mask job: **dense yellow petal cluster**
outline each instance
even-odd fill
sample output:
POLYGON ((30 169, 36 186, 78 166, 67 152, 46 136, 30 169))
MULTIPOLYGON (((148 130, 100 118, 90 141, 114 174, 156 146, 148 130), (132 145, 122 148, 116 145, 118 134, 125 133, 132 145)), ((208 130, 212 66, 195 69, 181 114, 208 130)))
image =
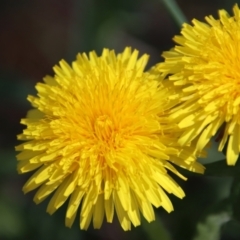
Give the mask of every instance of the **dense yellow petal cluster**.
POLYGON ((167 111, 177 104, 176 100, 171 101, 169 95, 173 89, 164 84, 160 77, 159 73, 149 72, 143 72, 148 60, 147 54, 138 59, 138 51, 127 48, 120 54, 104 49, 101 56, 97 56, 95 52, 90 52, 89 56, 80 53, 70 67, 63 59, 58 66, 54 67, 55 77, 46 76, 43 83, 37 83, 38 96, 29 96, 28 100, 32 103, 34 109, 30 111, 26 119, 22 119, 21 123, 27 126, 18 139, 26 142, 16 147, 16 151, 22 151, 17 155, 19 173, 23 173, 36 170, 23 188, 25 193, 38 188, 34 198, 35 203, 39 203, 53 193, 47 209, 51 215, 68 200, 65 224, 71 228, 79 208, 80 210, 80 229, 87 229, 92 219, 94 228, 100 228, 105 215, 107 222, 112 222, 115 210, 123 230, 131 229, 131 223, 135 226, 140 225, 140 212, 149 222, 154 220, 153 206, 157 207, 161 206, 169 212, 174 209, 166 193, 171 193, 180 198, 184 197, 184 192, 168 174, 170 171, 185 179, 174 167, 171 162, 192 171, 203 172, 203 168, 192 155, 194 148, 190 147, 180 148, 177 142, 180 133, 176 126, 168 118, 167 111))
POLYGON ((233 9, 234 14, 232 17, 224 10, 219 11, 219 19, 214 19, 212 16, 206 17, 207 24, 193 19, 193 26, 184 24, 181 32, 182 36, 175 36, 174 39, 178 45, 173 49, 163 54, 165 61, 157 66, 158 70, 166 77, 174 83, 176 91, 178 91, 181 105, 173 111, 172 118, 179 122, 179 127, 185 130, 179 140, 180 145, 184 145, 197 138, 197 150, 203 149, 212 137, 218 133, 220 136, 219 151, 222 151, 227 143, 227 164, 234 165, 238 159, 240 148, 240 53, 240 10, 236 4, 233 9))

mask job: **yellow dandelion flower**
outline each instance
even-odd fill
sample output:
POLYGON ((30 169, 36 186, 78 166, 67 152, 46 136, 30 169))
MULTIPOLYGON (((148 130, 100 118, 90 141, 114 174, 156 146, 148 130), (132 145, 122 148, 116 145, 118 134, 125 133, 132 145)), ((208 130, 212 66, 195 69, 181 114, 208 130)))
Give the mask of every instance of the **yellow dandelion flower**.
POLYGON ((173 207, 165 192, 172 193, 180 198, 184 198, 184 192, 168 174, 167 169, 185 179, 170 162, 193 171, 203 172, 203 167, 197 163, 191 154, 195 150, 190 148, 180 149, 177 143, 178 131, 174 132, 174 125, 169 124, 164 112, 173 105, 167 98, 168 89, 163 87, 158 76, 144 71, 148 58, 147 54, 138 59, 138 51, 127 48, 122 53, 117 55, 112 51, 105 49, 100 57, 94 52, 90 52, 89 57, 85 54, 79 54, 71 67, 64 60, 60 61, 60 66, 54 66, 55 77, 46 76, 43 83, 37 83, 38 97, 31 96, 27 97, 35 109, 30 110, 26 119, 22 119, 21 123, 28 127, 17 138, 26 141, 15 149, 22 152, 17 155, 19 173, 25 173, 37 169, 22 189, 26 193, 39 187, 34 198, 35 203, 39 203, 54 192, 46 211, 52 214, 68 200, 65 222, 66 226, 71 227, 80 208, 80 229, 87 229, 92 219, 94 228, 100 228, 105 215, 107 222, 112 222, 115 210, 123 230, 130 230, 131 222, 135 226, 140 225, 140 212, 149 222, 154 220, 153 206, 165 208, 168 212, 172 211, 173 207))
POLYGON ((192 21, 193 25, 184 24, 181 32, 182 36, 175 36, 174 39, 178 45, 173 49, 164 53, 165 62, 159 64, 157 67, 164 77, 168 77, 170 81, 173 81, 182 103, 175 111, 172 116, 175 120, 179 121, 179 125, 184 131, 179 140, 179 144, 183 145, 190 142, 197 137, 197 150, 203 149, 213 136, 218 133, 220 135, 219 151, 222 151, 227 143, 227 151, 226 156, 228 165, 234 165, 238 159, 240 148, 240 87, 240 17, 240 11, 236 4, 233 9, 234 14, 232 17, 224 10, 219 10, 219 19, 215 19, 211 16, 205 18, 207 23, 200 22, 195 19, 192 21))

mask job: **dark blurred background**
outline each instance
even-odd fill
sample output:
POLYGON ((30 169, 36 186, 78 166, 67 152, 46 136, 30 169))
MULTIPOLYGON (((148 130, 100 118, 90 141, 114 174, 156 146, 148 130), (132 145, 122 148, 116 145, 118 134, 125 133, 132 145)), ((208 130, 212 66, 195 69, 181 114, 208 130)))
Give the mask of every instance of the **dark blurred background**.
MULTIPOLYGON (((35 84, 48 74, 53 75, 52 67, 62 59, 72 62, 78 52, 88 52, 95 49, 99 55, 103 48, 110 48, 120 52, 127 46, 139 49, 141 54, 147 53, 151 55, 149 66, 161 61, 161 52, 174 46, 172 39, 174 35, 179 34, 180 29, 160 0, 32 0, 0 0, 0 138, 0 240, 61 240, 65 239, 78 240, 98 239, 106 240, 135 239, 188 240, 192 239, 199 240, 197 223, 205 221, 206 213, 228 195, 230 178, 212 178, 193 176, 186 182, 178 180, 186 193, 185 200, 180 200, 171 196, 176 210, 170 214, 161 209, 156 209, 157 221, 150 224, 143 221, 142 225, 129 232, 123 232, 116 218, 113 224, 104 223, 100 230, 94 230, 91 226, 88 231, 81 231, 78 226, 79 222, 77 218, 71 230, 64 226, 64 221, 66 206, 57 211, 52 217, 45 212, 48 200, 36 206, 32 199, 34 192, 24 195, 21 189, 24 183, 31 174, 17 175, 14 147, 18 144, 16 137, 24 128, 19 123, 31 106, 26 100, 27 94, 35 94, 35 84)), ((203 21, 205 16, 211 14, 217 18, 217 10, 224 8, 232 14, 232 6, 237 1, 229 0, 178 0, 177 2, 189 22, 193 17, 203 21)), ((213 240, 218 238, 208 238, 213 240)))

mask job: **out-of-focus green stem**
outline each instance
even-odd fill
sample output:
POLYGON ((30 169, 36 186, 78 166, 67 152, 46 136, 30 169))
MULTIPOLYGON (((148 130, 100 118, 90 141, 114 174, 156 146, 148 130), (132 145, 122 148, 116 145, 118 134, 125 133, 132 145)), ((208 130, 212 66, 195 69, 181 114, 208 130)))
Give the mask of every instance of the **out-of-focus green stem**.
POLYGON ((185 16, 178 5, 175 0, 161 0, 164 4, 169 12, 171 14, 175 21, 181 29, 183 23, 187 22, 187 20, 185 16))
POLYGON ((149 237, 146 239, 151 240, 171 240, 170 234, 169 233, 165 227, 163 225, 160 219, 156 213, 155 218, 156 216, 156 220, 150 223, 149 223, 144 219, 142 219, 142 224, 143 229, 147 235, 149 237))

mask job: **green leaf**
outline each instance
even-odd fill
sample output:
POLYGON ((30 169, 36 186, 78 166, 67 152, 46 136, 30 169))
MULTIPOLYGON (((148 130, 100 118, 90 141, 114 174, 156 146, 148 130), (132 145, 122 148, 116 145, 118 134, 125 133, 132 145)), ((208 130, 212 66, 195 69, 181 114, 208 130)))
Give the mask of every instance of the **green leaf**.
POLYGON ((234 166, 228 166, 225 159, 222 160, 218 161, 208 164, 205 165, 206 169, 204 175, 207 176, 221 177, 225 177, 238 176, 240 172, 240 162, 236 162, 238 163, 234 166))
POLYGON ((224 223, 225 222, 229 220, 229 214, 226 212, 220 212, 222 213, 208 215, 204 222, 202 222, 198 223, 197 228, 197 234, 193 240, 219 240, 220 238, 221 231, 221 227, 224 223))
POLYGON ((240 222, 239 222, 235 220, 231 220, 229 221, 224 224, 223 225, 221 229, 221 239, 227 239, 236 240, 240 239, 240 222))
POLYGON ((240 176, 236 177, 235 177, 233 181, 230 194, 230 198, 232 202, 232 214, 234 219, 240 221, 240 210, 239 206, 240 200, 240 176))

